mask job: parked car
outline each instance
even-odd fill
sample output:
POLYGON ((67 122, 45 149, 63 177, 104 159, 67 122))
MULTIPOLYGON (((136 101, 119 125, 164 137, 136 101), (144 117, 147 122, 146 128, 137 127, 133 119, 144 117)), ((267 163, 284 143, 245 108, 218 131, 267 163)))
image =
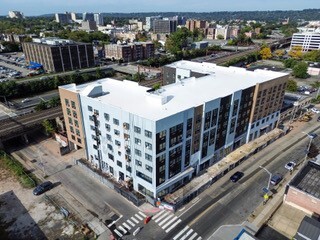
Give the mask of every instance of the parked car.
POLYGON ((279 173, 274 174, 271 178, 270 183, 275 186, 279 183, 280 183, 283 178, 283 176, 279 173))
POLYGON ((320 122, 320 115, 317 119, 318 122, 320 122))
POLYGON ((239 171, 237 171, 237 172, 233 174, 230 178, 230 179, 232 182, 236 182, 241 179, 244 175, 244 173, 239 171))
POLYGON ((285 166, 286 169, 290 171, 292 171, 296 165, 297 164, 293 161, 289 161, 291 162, 288 162, 285 166))
POLYGON ((316 108, 312 108, 311 111, 318 114, 319 112, 320 114, 320 110, 316 108))
POLYGON ((21 103, 25 103, 31 101, 29 98, 26 98, 22 100, 21 103))
POLYGON ((35 195, 39 195, 53 188, 53 183, 49 181, 45 181, 47 182, 44 182, 36 187, 33 191, 34 196, 35 195))

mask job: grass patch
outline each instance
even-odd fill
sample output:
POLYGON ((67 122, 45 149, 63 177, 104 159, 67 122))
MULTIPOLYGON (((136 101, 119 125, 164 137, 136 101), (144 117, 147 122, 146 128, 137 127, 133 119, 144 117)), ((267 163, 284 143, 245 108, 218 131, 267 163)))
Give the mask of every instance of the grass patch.
POLYGON ((27 174, 22 164, 18 161, 3 151, 0 151, 0 167, 4 168, 10 171, 16 178, 24 188, 32 188, 36 186, 39 181, 33 174, 27 174))

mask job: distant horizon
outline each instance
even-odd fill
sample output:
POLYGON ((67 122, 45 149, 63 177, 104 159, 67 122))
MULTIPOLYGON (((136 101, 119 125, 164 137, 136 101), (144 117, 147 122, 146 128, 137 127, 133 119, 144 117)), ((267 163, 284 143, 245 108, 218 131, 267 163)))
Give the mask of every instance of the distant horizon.
MULTIPOLYGON (((25 17, 39 17, 45 15, 53 15, 57 13, 66 13, 64 12, 80 14, 87 12, 88 13, 93 13, 114 14, 129 14, 150 13, 182 13, 180 14, 187 13, 208 13, 229 12, 264 12, 293 11, 314 10, 319 10, 320 12, 320 8, 306 8, 304 9, 298 9, 292 10, 294 9, 274 10, 231 10, 211 11, 150 11, 130 12, 118 12, 114 11, 110 12, 98 11, 86 11, 82 12, 78 11, 62 11, 58 12, 44 13, 36 15, 26 15, 23 11, 15 10, 10 10, 7 12, 12 11, 18 11, 22 13, 25 17)), ((3 17, 8 16, 8 12, 7 14, 0 14, 0 17, 3 17)))
POLYGON ((115 1, 111 0, 76 0, 68 0, 70 1, 61 0, 49 1, 44 4, 43 0, 2 0, 0 12, 0 16, 7 16, 9 11, 20 11, 26 16, 38 16, 66 12, 73 12, 80 13, 87 12, 118 13, 125 13, 123 14, 135 13, 182 12, 204 12, 208 13, 213 12, 240 12, 244 11, 248 12, 255 11, 301 11, 307 9, 320 9, 319 0, 280 0, 282 1, 274 0, 263 1, 259 0, 245 0, 232 2, 209 0, 202 0, 200 4, 196 1, 192 0, 163 0, 159 1, 143 0, 135 0, 133 5, 132 0, 119 0, 115 1))

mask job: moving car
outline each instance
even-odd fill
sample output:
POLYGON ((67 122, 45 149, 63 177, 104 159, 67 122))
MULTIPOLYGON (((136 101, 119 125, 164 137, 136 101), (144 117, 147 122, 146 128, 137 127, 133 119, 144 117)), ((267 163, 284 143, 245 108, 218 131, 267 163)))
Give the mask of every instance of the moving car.
POLYGON ((270 183, 275 186, 283 179, 283 176, 279 173, 274 174, 271 178, 270 183))
POLYGON ((230 179, 232 182, 236 182, 241 179, 244 175, 244 173, 239 171, 237 171, 237 172, 233 174, 230 178, 230 179))
POLYGON ((286 169, 290 171, 292 171, 296 165, 297 164, 293 161, 289 161, 291 162, 288 162, 285 166, 286 169))
POLYGON ((53 183, 49 181, 45 181, 47 182, 44 182, 36 187, 33 191, 34 196, 35 195, 39 195, 53 188, 53 183))

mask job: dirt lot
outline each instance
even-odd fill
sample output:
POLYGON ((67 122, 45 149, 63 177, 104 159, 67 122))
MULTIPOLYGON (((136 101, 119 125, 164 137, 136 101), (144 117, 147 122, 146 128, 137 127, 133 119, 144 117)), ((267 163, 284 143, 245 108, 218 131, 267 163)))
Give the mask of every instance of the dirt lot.
POLYGON ((61 213, 51 204, 45 199, 44 195, 38 196, 34 196, 32 193, 32 189, 24 189, 15 178, 11 176, 7 170, 0 168, 0 239, 61 239, 82 239, 83 237, 81 233, 75 230, 72 224, 66 221, 61 213))

